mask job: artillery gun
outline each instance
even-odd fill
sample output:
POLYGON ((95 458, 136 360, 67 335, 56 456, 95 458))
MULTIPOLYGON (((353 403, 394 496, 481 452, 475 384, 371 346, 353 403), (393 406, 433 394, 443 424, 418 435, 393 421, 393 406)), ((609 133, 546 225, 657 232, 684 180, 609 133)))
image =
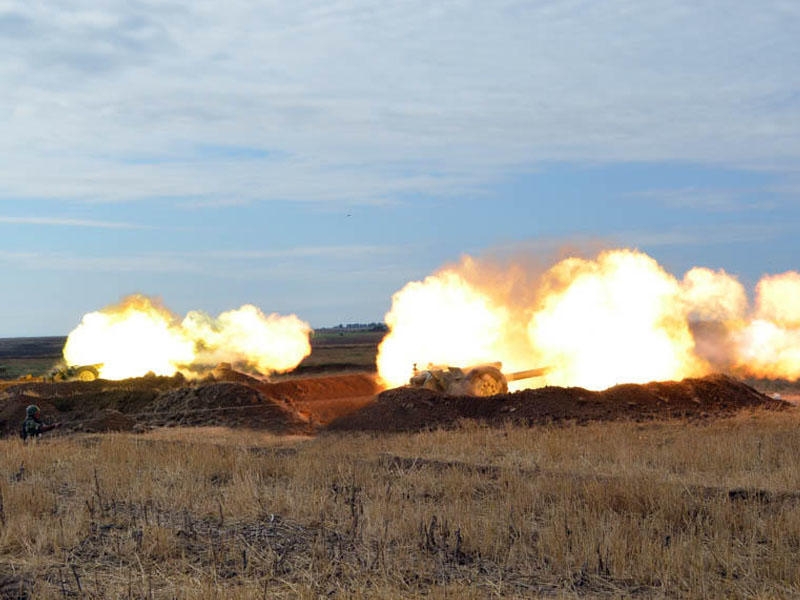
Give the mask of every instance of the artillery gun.
POLYGON ((41 375, 26 374, 13 379, 0 381, 0 391, 15 385, 42 382, 47 383, 77 381, 82 381, 84 382, 93 381, 99 378, 99 369, 103 366, 102 364, 92 365, 82 365, 78 366, 65 364, 62 361, 52 368, 45 374, 41 375))
POLYGON ((550 370, 546 367, 508 373, 502 373, 502 363, 496 362, 465 368, 446 365, 445 366, 429 365, 427 369, 419 370, 414 364, 414 373, 409 382, 411 386, 432 390, 451 395, 465 395, 481 397, 485 397, 508 392, 508 382, 543 376, 550 370))
POLYGON ((104 364, 86 365, 67 365, 62 363, 53 367, 46 377, 46 379, 53 382, 74 381, 93 381, 99 378, 100 369, 104 364))

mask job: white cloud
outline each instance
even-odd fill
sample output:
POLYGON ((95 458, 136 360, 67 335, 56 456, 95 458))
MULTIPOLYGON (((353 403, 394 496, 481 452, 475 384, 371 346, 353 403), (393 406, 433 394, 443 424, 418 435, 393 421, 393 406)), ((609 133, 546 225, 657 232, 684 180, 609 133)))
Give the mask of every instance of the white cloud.
POLYGON ((20 217, 0 215, 0 223, 26 225, 38 225, 62 227, 74 227, 108 229, 144 229, 148 227, 131 223, 108 221, 102 221, 87 219, 62 218, 56 217, 32 217, 28 216, 20 217))
POLYGON ((646 201, 654 201, 671 208, 679 209, 683 208, 694 210, 698 209, 716 212, 766 211, 776 208, 781 202, 773 198, 755 199, 749 197, 764 192, 758 189, 739 189, 686 187, 676 189, 655 189, 634 193, 629 196, 646 201))
POLYGON ((574 234, 566 236, 543 236, 528 240, 499 246, 492 249, 491 253, 501 257, 537 257, 544 262, 557 260, 568 255, 593 256, 605 249, 622 247, 655 249, 665 247, 677 247, 694 246, 699 247, 741 243, 766 243, 797 229, 797 223, 784 223, 756 224, 738 223, 725 225, 717 223, 709 226, 696 226, 686 225, 680 228, 646 229, 621 229, 600 234, 574 234))
POLYGON ((767 243, 778 237, 796 229, 797 223, 772 223, 770 224, 716 224, 710 227, 693 227, 689 226, 679 229, 669 229, 658 231, 647 230, 618 232, 610 235, 608 239, 617 240, 621 244, 628 246, 641 247, 680 246, 710 246, 724 244, 762 242, 767 243))
POLYGON ((97 256, 58 252, 40 252, 0 251, 0 260, 18 269, 41 270, 108 272, 137 272, 149 274, 170 273, 201 273, 206 277, 247 278, 256 275, 265 276, 269 274, 304 279, 324 277, 330 274, 340 278, 342 269, 357 278, 358 270, 368 263, 374 267, 376 259, 382 264, 407 255, 415 248, 406 246, 343 245, 339 246, 300 246, 279 250, 237 251, 136 252, 124 254, 97 256), (315 259, 311 264, 309 258, 315 259))
POLYGON ((192 256, 208 260, 265 260, 320 257, 339 260, 360 259, 382 255, 398 255, 409 250, 408 246, 399 247, 395 246, 355 245, 345 245, 341 246, 309 246, 295 247, 278 250, 234 251, 220 251, 194 252, 192 256))
POLYGON ((192 3, 104 0, 81 8, 65 1, 40 4, 9 0, 0 7, 0 80, 0 198, 60 197, 97 201, 121 201, 145 197, 181 197, 209 203, 269 199, 369 202, 409 193, 459 193, 539 160, 677 160, 796 169, 800 153, 800 45, 796 42, 800 5, 778 1, 698 4, 686 1, 631 3, 625 0, 544 2, 455 0, 434 4, 420 0, 386 3, 367 1, 256 3, 242 1, 192 3), (215 146, 253 149, 252 156, 191 153, 186 148, 215 146))
POLYGON ((152 274, 175 273, 204 273, 204 266, 200 263, 184 257, 165 254, 138 254, 126 256, 89 256, 70 253, 0 251, 0 263, 4 263, 15 270, 34 271, 82 272, 103 273, 145 273, 152 274))

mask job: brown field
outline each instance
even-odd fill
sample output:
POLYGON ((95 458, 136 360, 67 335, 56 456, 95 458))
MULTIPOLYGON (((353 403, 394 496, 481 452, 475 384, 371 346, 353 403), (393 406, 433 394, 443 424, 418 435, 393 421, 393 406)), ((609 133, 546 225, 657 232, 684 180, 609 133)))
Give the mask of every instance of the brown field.
MULTIPOLYGON (((0 397, 8 435, 0 444, 0 598, 654 598, 788 598, 800 596, 800 411, 791 405, 775 402, 736 382, 722 378, 675 384, 623 387, 601 395, 561 389, 478 402, 396 391, 369 398, 369 374, 356 369, 352 344, 342 343, 345 357, 328 348, 326 361, 316 363, 326 378, 287 377, 258 390, 244 382, 218 382, 191 388, 172 378, 141 379, 112 387, 107 383, 11 386, 0 397), (66 424, 37 443, 25 444, 12 435, 18 409, 33 400, 66 424), (368 413, 373 423, 407 414, 429 418, 431 425, 399 433, 355 425, 368 413), (137 423, 140 432, 92 433, 86 424, 100 409, 110 422, 137 423), (337 398, 352 405, 340 431, 330 431, 321 415, 334 410, 337 398), (219 405, 235 397, 238 406, 219 405)), ((794 386, 774 383, 764 384, 765 392, 791 394, 794 386)))

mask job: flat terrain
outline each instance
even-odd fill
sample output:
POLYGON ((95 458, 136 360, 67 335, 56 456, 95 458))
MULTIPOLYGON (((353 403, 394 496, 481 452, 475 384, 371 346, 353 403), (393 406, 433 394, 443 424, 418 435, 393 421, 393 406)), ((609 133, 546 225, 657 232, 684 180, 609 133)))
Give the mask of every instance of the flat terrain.
POLYGON ((0 338, 0 380, 18 378, 27 374, 36 375, 42 375, 48 372, 61 358, 66 337, 51 337, 13 338, 0 338))
MULTIPOLYGON (((225 369, 196 382, 177 377, 145 377, 116 382, 8 382, 0 395, 0 598, 401 598, 659 597, 664 598, 798 597, 800 582, 800 410, 786 400, 798 391, 790 382, 743 382, 721 375, 687 381, 618 386, 599 393, 576 388, 543 388, 485 398, 452 397, 421 389, 380 390, 374 379, 374 352, 381 335, 337 331, 314 340, 312 355, 293 373, 265 381, 225 369), (34 402, 63 426, 35 444, 23 444, 15 435, 27 404, 34 402)), ((27 353, 35 356, 36 343, 26 342, 27 353)))

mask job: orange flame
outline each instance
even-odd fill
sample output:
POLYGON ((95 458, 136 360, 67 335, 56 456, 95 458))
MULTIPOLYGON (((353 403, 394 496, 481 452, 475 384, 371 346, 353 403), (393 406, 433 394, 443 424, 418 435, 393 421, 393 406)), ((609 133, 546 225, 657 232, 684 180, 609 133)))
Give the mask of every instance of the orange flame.
POLYGON ((419 282, 411 282, 394 295, 392 308, 385 318, 390 330, 378 352, 378 372, 387 385, 406 384, 415 364, 424 368, 428 363, 464 366, 501 360, 506 372, 541 367, 550 369, 544 377, 516 382, 518 386, 562 385, 601 389, 619 383, 636 383, 701 376, 719 368, 729 368, 746 375, 800 378, 800 275, 793 273, 763 279, 757 288, 758 300, 754 314, 748 317, 748 301, 744 287, 728 273, 698 267, 687 272, 682 281, 665 271, 654 259, 636 250, 618 249, 600 253, 595 259, 566 258, 535 279, 518 266, 498 271, 467 256, 459 266, 448 268, 419 282))
POLYGON ((250 305, 226 312, 215 318, 198 311, 192 311, 181 321, 169 311, 144 295, 132 295, 118 304, 85 315, 78 327, 70 333, 63 351, 65 360, 69 365, 100 364, 100 378, 120 379, 145 375, 150 372, 160 375, 172 375, 179 371, 190 372, 193 367, 214 365, 219 362, 230 362, 265 373, 286 371, 293 368, 310 353, 309 326, 295 316, 264 315, 257 307, 250 305))

